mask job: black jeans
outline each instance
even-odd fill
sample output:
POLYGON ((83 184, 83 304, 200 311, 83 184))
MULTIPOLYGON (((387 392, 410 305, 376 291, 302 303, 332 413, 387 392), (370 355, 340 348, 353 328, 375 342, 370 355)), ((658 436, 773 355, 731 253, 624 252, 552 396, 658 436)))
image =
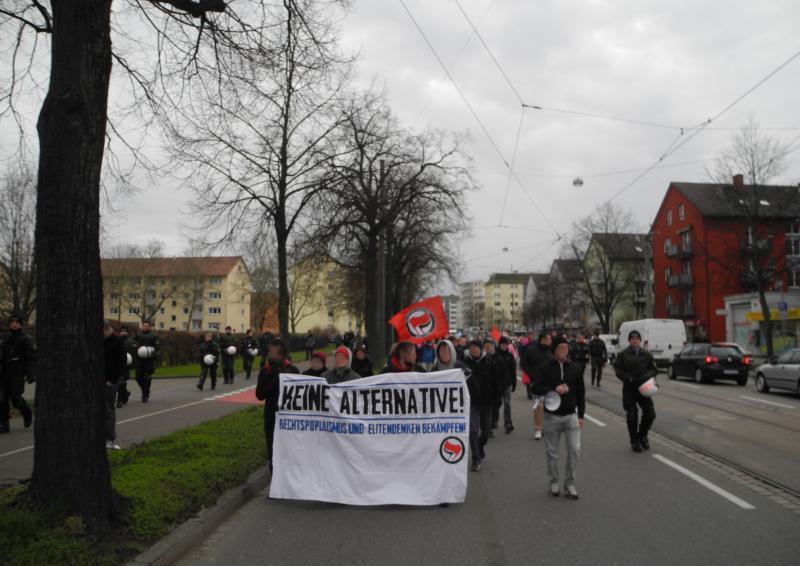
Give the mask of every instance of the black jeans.
POLYGON ((623 407, 626 413, 627 426, 631 443, 635 443, 641 438, 646 438, 651 427, 656 417, 653 400, 640 394, 637 385, 627 384, 623 385, 622 391, 623 407), (641 408, 642 412, 641 422, 639 422, 638 415, 638 408, 641 408))
POLYGON ((266 442, 267 456, 269 464, 270 472, 272 472, 273 462, 274 431, 276 423, 276 409, 265 409, 264 420, 264 426, 266 442))
POLYGON ((592 357, 591 362, 591 384, 593 385, 597 384, 599 386, 601 381, 603 368, 605 364, 604 359, 599 357, 592 357))
POLYGON ((233 383, 234 379, 234 356, 223 354, 222 357, 222 369, 223 373, 224 383, 233 383))
POLYGON ((141 390, 143 400, 149 399, 150 395, 150 390, 152 378, 155 368, 155 361, 150 359, 140 359, 136 367, 136 380, 141 390))
POLYGON ((27 403, 21 395, 7 395, 0 391, 0 426, 8 426, 10 418, 10 409, 11 405, 18 410, 25 420, 31 419, 32 412, 27 403))
POLYGON ((488 442, 492 424, 493 410, 493 404, 478 405, 480 421, 479 448, 481 459, 485 458, 484 447, 488 442))
POLYGON ((201 373, 199 382, 199 386, 200 390, 202 390, 206 379, 209 374, 211 379, 211 388, 215 390, 217 378, 217 366, 218 365, 214 364, 210 366, 206 364, 201 364, 201 373))
POLYGON ((243 368, 246 375, 246 379, 250 380, 254 358, 248 355, 243 355, 243 368))

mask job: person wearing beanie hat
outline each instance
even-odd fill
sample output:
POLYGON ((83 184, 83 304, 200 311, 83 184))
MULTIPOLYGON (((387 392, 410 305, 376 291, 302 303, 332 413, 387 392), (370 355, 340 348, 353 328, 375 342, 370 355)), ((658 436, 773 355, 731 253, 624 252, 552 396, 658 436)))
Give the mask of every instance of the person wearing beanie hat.
POLYGON ((313 352, 309 360, 310 366, 303 374, 316 377, 321 377, 329 370, 326 366, 327 358, 326 353, 319 351, 313 352))
POLYGON ((350 366, 352 357, 351 351, 345 346, 340 346, 335 350, 334 357, 334 367, 326 372, 322 376, 331 384, 335 384, 350 381, 362 377, 352 370, 350 366))
POLYGON ((625 411, 631 447, 634 452, 641 452, 649 449, 648 433, 656 417, 653 399, 642 395, 639 391, 639 387, 649 379, 656 376, 658 372, 654 359, 651 353, 641 347, 641 334, 636 330, 632 330, 628 336, 629 346, 617 355, 613 365, 617 378, 623 382, 622 393, 623 407, 625 411), (641 422, 638 418, 639 406, 642 411, 641 422))
POLYGON ((352 370, 362 377, 367 377, 372 376, 374 371, 372 362, 367 353, 366 348, 363 343, 358 343, 355 347, 353 353, 353 359, 351 365, 352 370))

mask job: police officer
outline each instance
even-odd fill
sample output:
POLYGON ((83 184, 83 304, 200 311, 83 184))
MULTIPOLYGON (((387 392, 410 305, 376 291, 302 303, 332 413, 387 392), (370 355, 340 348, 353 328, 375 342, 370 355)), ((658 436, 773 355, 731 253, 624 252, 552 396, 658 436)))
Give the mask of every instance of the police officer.
POLYGON ((144 404, 149 401, 152 376, 155 370, 155 364, 160 345, 158 336, 151 330, 151 324, 149 320, 142 321, 142 330, 133 341, 136 349, 135 364, 136 381, 141 390, 142 396, 141 400, 144 404), (139 349, 143 347, 151 348, 147 355, 143 357, 139 355, 139 349))
POLYGON ((216 386, 218 365, 220 358, 220 347, 218 343, 213 340, 213 335, 209 332, 204 335, 204 338, 199 348, 200 357, 201 373, 199 381, 197 385, 198 390, 202 391, 206 379, 210 372, 211 384, 211 389, 214 390, 216 386), (214 357, 213 363, 207 365, 205 357, 209 355, 214 357))
POLYGON ((591 384, 600 387, 603 368, 607 361, 607 349, 604 341, 599 338, 599 331, 595 330, 593 337, 589 342, 589 353, 591 360, 591 384))
POLYGON ((13 314, 9 320, 9 332, 3 340, 0 349, 0 433, 7 433, 11 430, 9 425, 10 413, 10 405, 14 406, 23 417, 25 428, 31 427, 33 419, 32 411, 23 397, 26 379, 30 384, 34 381, 33 375, 35 352, 31 339, 22 331, 22 317, 13 314))
POLYGON ((251 376, 254 357, 250 352, 252 350, 257 350, 258 344, 252 334, 252 330, 248 329, 245 336, 240 343, 240 348, 243 361, 243 367, 247 380, 249 380, 251 376))
POLYGON ((643 396, 639 391, 639 387, 649 379, 657 375, 658 371, 652 355, 641 347, 641 334, 633 329, 628 336, 629 346, 617 355, 613 364, 617 376, 623 383, 622 393, 623 405, 626 415, 631 447, 634 452, 641 452, 649 449, 648 433, 656 417, 652 398, 643 396), (637 405, 642 409, 642 415, 641 422, 638 421, 638 412, 637 405))
POLYGON ((230 326, 226 326, 224 334, 220 336, 219 344, 220 344, 222 359, 222 367, 224 382, 226 384, 232 384, 234 380, 234 364, 236 352, 230 354, 227 350, 231 347, 236 348, 236 340, 233 334, 230 326))
POLYGON ((117 392, 116 408, 121 408, 127 404, 130 396, 130 391, 128 390, 127 383, 130 377, 130 370, 136 358, 136 347, 134 339, 130 336, 126 326, 122 326, 119 332, 119 336, 123 342, 125 351, 131 358, 131 364, 128 365, 126 355, 126 362, 118 383, 117 392))

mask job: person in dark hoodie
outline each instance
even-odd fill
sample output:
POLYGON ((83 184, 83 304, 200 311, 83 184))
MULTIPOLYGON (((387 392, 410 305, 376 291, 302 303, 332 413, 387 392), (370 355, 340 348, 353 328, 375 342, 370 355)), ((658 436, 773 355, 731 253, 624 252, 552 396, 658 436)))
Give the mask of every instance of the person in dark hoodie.
POLYGON ((507 434, 511 432, 514 428, 511 413, 511 394, 516 388, 517 379, 516 374, 517 366, 515 358, 509 347, 511 341, 508 337, 504 336, 500 338, 497 351, 495 353, 495 359, 499 374, 502 387, 502 397, 504 428, 507 434))
POLYGON ((564 489, 565 495, 571 499, 578 499, 578 493, 575 484, 577 466, 580 455, 581 431, 584 422, 585 404, 585 388, 582 373, 579 364, 569 361, 569 344, 557 339, 553 357, 538 368, 533 383, 536 396, 546 396, 555 392, 560 402, 554 407, 545 402, 544 430, 547 458, 547 466, 550 495, 557 497, 559 493, 559 466, 558 458, 560 439, 564 433, 567 453, 567 461, 565 471, 564 489))
POLYGON ((330 369, 322 376, 327 380, 329 384, 336 384, 346 382, 362 377, 350 368, 352 355, 350 350, 344 346, 340 346, 335 350, 334 357, 334 367, 330 369))
POLYGON ((414 372, 425 373, 425 369, 416 362, 417 358, 417 353, 416 346, 410 342, 403 341, 396 344, 386 366, 380 373, 393 373, 414 372))
POLYGON ((501 369, 498 364, 499 360, 495 357, 496 351, 495 342, 490 338, 486 337, 483 341, 483 348, 486 355, 495 366, 495 379, 492 390, 492 420, 490 437, 494 437, 494 431, 498 426, 504 386, 503 382, 504 378, 501 369))
POLYGON ((472 471, 479 471, 481 462, 485 457, 485 446, 490 438, 495 382, 497 378, 495 365, 485 353, 480 340, 472 340, 469 345, 468 351, 463 362, 468 368, 476 386, 476 396, 470 400, 477 407, 479 420, 478 459, 473 455, 472 471))
POLYGON ((351 365, 352 370, 362 377, 368 377, 373 375, 374 371, 372 362, 367 353, 366 348, 361 342, 358 342, 353 352, 353 359, 351 365))
POLYGON ((436 361, 433 368, 434 371, 443 371, 453 369, 461 369, 464 373, 470 398, 469 444, 472 460, 472 471, 480 471, 480 446, 479 442, 480 430, 480 413, 477 401, 479 394, 477 383, 468 366, 457 358, 457 350, 450 340, 440 340, 436 347, 436 361))
POLYGON ((317 377, 321 377, 329 370, 326 366, 327 358, 326 353, 319 351, 312 353, 309 361, 310 367, 302 374, 317 377))
POLYGON ((273 448, 274 432, 279 395, 280 374, 285 373, 300 374, 299 370, 287 358, 288 352, 286 344, 281 338, 274 338, 268 342, 267 351, 267 359, 259 374, 256 389, 256 399, 265 401, 264 410, 264 426, 269 470, 271 474, 273 469, 273 448))
MULTIPOLYGON (((546 332, 542 332, 539 336, 537 344, 528 346, 525 350, 521 363, 522 370, 526 373, 533 384, 538 368, 545 362, 551 358, 552 353, 550 348, 553 340, 552 335, 546 332)), ((538 440, 542 439, 544 420, 544 409, 540 399, 534 405, 534 422, 535 430, 534 439, 538 440)))

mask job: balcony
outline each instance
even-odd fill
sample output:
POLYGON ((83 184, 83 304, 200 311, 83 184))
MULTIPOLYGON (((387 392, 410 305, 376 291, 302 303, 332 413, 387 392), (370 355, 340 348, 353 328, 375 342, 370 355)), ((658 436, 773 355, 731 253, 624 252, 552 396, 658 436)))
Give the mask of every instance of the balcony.
POLYGON ((692 257, 693 251, 691 243, 682 243, 677 244, 673 244, 667 247, 665 251, 668 258, 675 259, 688 259, 692 257))
POLYGON ((767 239, 757 239, 749 242, 747 239, 743 239, 740 243, 740 251, 745 257, 756 256, 761 256, 769 253, 771 246, 771 241, 767 239))
POLYGON ((694 318, 694 309, 692 305, 670 305, 668 308, 668 312, 671 317, 680 318, 694 318))
POLYGON ((667 283, 669 287, 680 287, 689 288, 693 286, 693 278, 691 273, 682 273, 680 274, 670 275, 667 283))

